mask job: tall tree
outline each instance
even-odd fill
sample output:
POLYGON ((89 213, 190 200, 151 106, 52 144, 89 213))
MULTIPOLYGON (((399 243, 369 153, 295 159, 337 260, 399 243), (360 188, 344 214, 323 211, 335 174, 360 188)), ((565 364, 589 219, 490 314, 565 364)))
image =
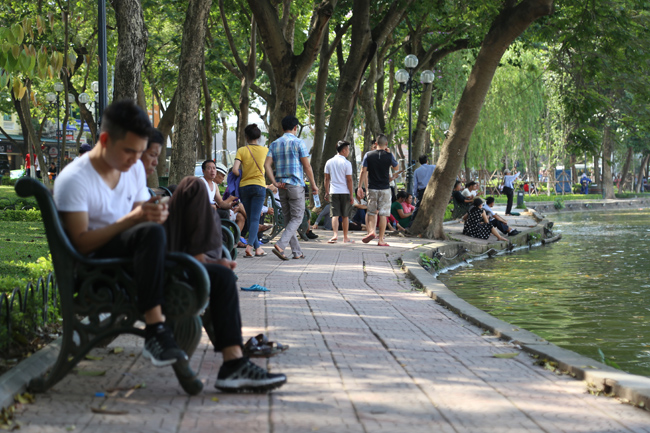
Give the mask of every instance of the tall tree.
POLYGON ((178 83, 178 91, 183 97, 177 99, 176 113, 177 139, 172 148, 172 156, 169 183, 177 183, 188 174, 193 173, 196 157, 196 147, 198 132, 198 119, 200 103, 201 73, 204 63, 204 49, 208 15, 213 0, 189 0, 183 31, 178 83))
POLYGON ((552 14, 553 8, 553 0, 524 0, 519 3, 515 1, 508 1, 504 3, 499 14, 493 20, 490 29, 484 39, 465 88, 451 122, 448 138, 444 142, 438 164, 428 184, 420 211, 412 225, 411 232, 431 238, 442 239, 446 238, 443 228, 443 219, 456 176, 460 168, 473 131, 478 121, 480 112, 495 72, 503 55, 512 42, 528 28, 534 21, 543 16, 552 14))
POLYGON ((147 30, 144 22, 143 11, 139 0, 113 0, 113 5, 117 22, 118 38, 117 54, 115 62, 115 72, 113 100, 130 99, 138 102, 138 94, 142 84, 141 72, 143 67, 148 38, 147 30))
POLYGON ((321 40, 327 24, 337 3, 337 0, 323 0, 313 11, 308 37, 304 43, 302 51, 296 55, 294 51, 294 31, 295 21, 291 16, 291 6, 292 0, 284 0, 280 2, 269 0, 247 0, 257 23, 265 53, 272 69, 272 74, 268 78, 274 81, 274 87, 276 91, 276 101, 270 111, 270 123, 269 138, 273 140, 283 134, 281 121, 284 116, 296 114, 298 95, 309 73, 321 46, 321 40), (278 13, 278 2, 284 11, 281 18, 278 13))

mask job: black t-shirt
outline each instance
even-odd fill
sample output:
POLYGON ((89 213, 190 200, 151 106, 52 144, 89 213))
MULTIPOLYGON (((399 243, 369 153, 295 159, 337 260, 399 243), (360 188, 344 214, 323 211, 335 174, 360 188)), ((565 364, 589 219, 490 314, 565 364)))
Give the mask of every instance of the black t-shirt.
POLYGON ((390 167, 396 167, 398 164, 391 152, 379 149, 366 153, 362 165, 367 168, 368 172, 368 188, 377 190, 390 189, 390 167))
POLYGON ((452 196, 457 203, 460 204, 465 204, 466 197, 461 193, 461 191, 454 190, 452 193, 452 196))

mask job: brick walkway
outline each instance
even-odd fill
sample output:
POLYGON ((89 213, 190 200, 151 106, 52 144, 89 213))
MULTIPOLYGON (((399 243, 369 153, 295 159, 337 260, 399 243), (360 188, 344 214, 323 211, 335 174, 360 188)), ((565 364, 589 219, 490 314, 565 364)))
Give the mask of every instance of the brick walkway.
POLYGON ((517 351, 512 346, 485 334, 412 288, 395 262, 400 250, 414 246, 409 239, 389 237, 390 249, 360 243, 360 235, 355 234, 356 245, 326 244, 327 234, 323 232, 317 242, 303 243, 306 259, 281 262, 274 256, 239 260, 240 285, 262 284, 271 289, 267 294, 240 292, 245 339, 260 332, 291 346, 290 351, 259 363, 289 376, 289 383, 270 395, 233 395, 220 393, 212 387, 222 358, 211 350, 205 336, 192 361, 207 385, 200 396, 188 397, 181 390, 170 368, 155 369, 140 356, 142 341, 131 337, 120 337, 107 348, 95 350, 91 353, 104 359, 81 362, 79 370, 107 371, 103 377, 93 377, 71 374, 46 394, 37 395, 35 404, 22 406, 16 416, 24 432, 211 432, 226 431, 242 433, 357 432, 650 432, 650 413, 608 398, 589 395, 584 383, 534 366, 532 358, 523 353, 513 359, 494 358, 493 354, 517 351), (120 415, 94 414, 90 407, 127 412, 120 415), (123 353, 109 354, 113 347, 124 347, 123 353), (108 397, 95 397, 96 392, 105 392, 108 397), (129 389, 144 382, 144 388, 129 389))

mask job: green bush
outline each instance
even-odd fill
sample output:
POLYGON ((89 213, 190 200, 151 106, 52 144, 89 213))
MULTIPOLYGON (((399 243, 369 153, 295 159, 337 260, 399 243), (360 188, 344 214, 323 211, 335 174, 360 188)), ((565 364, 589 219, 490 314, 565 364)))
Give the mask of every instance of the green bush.
POLYGON ((565 207, 564 202, 564 200, 560 198, 557 198, 554 203, 554 205, 555 209, 560 210, 564 208, 565 207))
POLYGON ((31 222, 38 222, 42 221, 42 218, 40 210, 33 209, 27 210, 18 210, 8 209, 0 212, 0 221, 8 221, 31 222))
POLYGON ((448 221, 452 220, 452 215, 453 207, 454 207, 453 203, 449 203, 451 204, 448 204, 446 209, 443 221, 448 221))

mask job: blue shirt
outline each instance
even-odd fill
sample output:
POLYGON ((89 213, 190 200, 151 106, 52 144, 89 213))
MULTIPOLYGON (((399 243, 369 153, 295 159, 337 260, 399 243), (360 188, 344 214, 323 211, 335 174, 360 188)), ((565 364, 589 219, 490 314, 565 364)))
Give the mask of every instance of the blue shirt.
POLYGON ((505 175, 504 178, 504 187, 508 187, 512 189, 514 189, 514 181, 519 177, 520 173, 516 173, 515 175, 505 175))
POLYGON ((303 168, 300 158, 310 156, 303 141, 290 133, 286 133, 271 144, 267 156, 272 158, 275 166, 275 179, 279 182, 297 186, 305 186, 303 168))
POLYGON ((425 189, 434 171, 436 166, 434 165, 423 164, 418 168, 414 171, 414 179, 412 195, 417 196, 417 190, 425 189))

